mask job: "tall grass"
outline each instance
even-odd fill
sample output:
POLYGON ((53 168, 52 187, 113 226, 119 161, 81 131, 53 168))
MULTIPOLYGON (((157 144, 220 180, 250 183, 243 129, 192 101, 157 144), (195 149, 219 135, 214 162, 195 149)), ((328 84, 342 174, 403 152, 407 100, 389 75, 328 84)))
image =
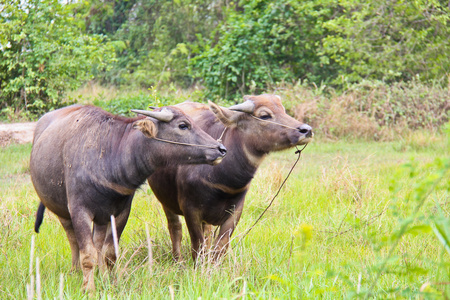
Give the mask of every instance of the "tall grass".
MULTIPOLYGON (((189 239, 185 225, 182 249, 184 261, 177 263, 172 261, 170 240, 163 211, 148 186, 144 185, 138 192, 133 203, 132 212, 120 244, 120 255, 113 274, 105 277, 96 275, 97 299, 254 299, 319 298, 332 299, 360 297, 393 298, 450 297, 450 255, 445 242, 449 235, 449 146, 445 135, 420 133, 401 140, 386 142, 368 142, 351 140, 316 141, 306 148, 299 164, 276 200, 264 217, 239 244, 237 242, 263 211, 296 157, 292 150, 272 155, 263 163, 252 184, 241 220, 231 242, 231 249, 220 265, 201 261, 195 268, 190 256, 189 239), (152 250, 151 268, 149 268, 149 243, 152 250), (421 142, 433 138, 433 143, 421 142)), ((56 217, 47 211, 39 234, 34 234, 33 225, 38 199, 30 181, 26 162, 29 157, 30 145, 12 145, 1 150, 0 253, 0 298, 5 299, 26 299, 30 276, 31 238, 35 236, 34 259, 39 258, 42 299, 60 298, 61 273, 63 277, 63 299, 87 299, 81 290, 82 273, 70 271, 70 250, 65 234, 56 217)))
POLYGON ((355 85, 343 92, 338 93, 323 86, 312 88, 300 83, 293 85, 280 86, 274 87, 274 91, 281 95, 288 110, 299 119, 313 126, 318 133, 331 139, 346 137, 375 140, 394 140, 405 134, 418 130, 425 130, 429 132, 438 132, 449 119, 450 115, 450 86, 444 87, 439 84, 424 84, 417 80, 409 82, 402 82, 391 85, 376 81, 365 81, 355 85))

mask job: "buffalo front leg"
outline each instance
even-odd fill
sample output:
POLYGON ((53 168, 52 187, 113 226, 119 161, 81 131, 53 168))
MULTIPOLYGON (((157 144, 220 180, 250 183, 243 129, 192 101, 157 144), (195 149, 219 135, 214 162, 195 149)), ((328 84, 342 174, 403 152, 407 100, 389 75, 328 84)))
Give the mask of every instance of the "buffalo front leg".
POLYGON ((61 217, 58 217, 65 231, 70 245, 72 258, 72 270, 79 270, 80 268, 80 258, 79 247, 76 239, 74 230, 72 222, 70 219, 66 219, 61 217))
POLYGON ((184 214, 187 227, 190 235, 191 241, 191 245, 192 257, 195 263, 197 260, 198 256, 202 254, 203 250, 204 242, 204 238, 202 222, 199 212, 189 210, 184 214))
POLYGON ((98 254, 93 241, 93 237, 91 229, 92 217, 83 208, 77 207, 78 208, 71 210, 75 212, 72 216, 73 227, 77 243, 78 243, 80 251, 80 259, 81 267, 83 274, 83 289, 92 293, 95 291, 94 274, 95 268, 97 264, 98 258, 98 254))
POLYGON ((172 244, 172 254, 175 261, 178 261, 181 257, 181 252, 182 230, 182 225, 180 221, 180 219, 178 215, 174 213, 164 206, 163 207, 167 220, 168 224, 168 228, 172 244))
POLYGON ((214 259, 217 260, 221 258, 226 252, 228 248, 230 242, 230 238, 236 227, 242 213, 243 203, 245 201, 241 201, 236 207, 230 216, 221 226, 217 237, 214 243, 214 259))

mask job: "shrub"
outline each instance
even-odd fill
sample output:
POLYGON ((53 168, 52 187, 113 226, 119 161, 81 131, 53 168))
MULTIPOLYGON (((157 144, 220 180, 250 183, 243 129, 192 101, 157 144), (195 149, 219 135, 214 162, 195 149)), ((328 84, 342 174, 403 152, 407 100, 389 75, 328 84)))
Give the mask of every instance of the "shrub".
POLYGON ((114 95, 110 98, 106 99, 101 95, 97 96, 93 101, 93 104, 102 108, 114 114, 129 116, 134 116, 135 114, 131 112, 131 109, 149 109, 148 106, 156 106, 156 107, 172 105, 185 101, 186 99, 184 95, 180 95, 173 91, 169 90, 161 92, 154 87, 146 91, 142 90, 132 92, 128 91, 124 91, 119 94, 114 95))
POLYGON ((86 80, 91 78, 93 69, 102 69, 107 67, 108 63, 114 59, 114 47, 102 35, 90 35, 82 33, 84 28, 82 22, 76 18, 76 10, 81 4, 70 4, 55 0, 31 0, 21 1, 15 0, 3 5, 0 12, 0 108, 3 113, 16 112, 23 109, 38 114, 60 106, 65 93, 69 90, 77 88, 86 80))
POLYGON ((449 88, 443 88, 441 84, 429 85, 414 80, 408 83, 401 82, 390 85, 376 81, 366 81, 354 85, 344 93, 339 95, 319 88, 313 89, 301 84, 291 86, 287 85, 275 92, 282 96, 286 108, 297 118, 313 126, 319 134, 332 138, 347 136, 356 138, 383 139, 392 139, 395 133, 424 128, 430 131, 437 131, 449 120, 450 104, 450 95, 449 88))
POLYGON ((238 99, 243 95, 250 93, 261 93, 270 85, 276 84, 285 80, 291 81, 299 78, 319 82, 324 80, 332 75, 333 63, 324 64, 316 53, 320 46, 320 39, 325 33, 322 23, 324 19, 330 18, 336 5, 331 1, 326 0, 314 1, 291 1, 249 0, 240 2, 241 7, 229 10, 225 22, 219 27, 210 40, 204 42, 204 47, 197 57, 192 60, 192 69, 208 89, 210 97, 221 97, 227 99, 238 99))

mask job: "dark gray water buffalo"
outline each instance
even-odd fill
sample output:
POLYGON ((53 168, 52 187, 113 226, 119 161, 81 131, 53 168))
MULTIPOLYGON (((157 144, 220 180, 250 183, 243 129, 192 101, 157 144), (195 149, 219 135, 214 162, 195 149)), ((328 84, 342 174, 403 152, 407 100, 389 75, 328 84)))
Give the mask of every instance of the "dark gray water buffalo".
POLYGON ((208 135, 177 107, 168 107, 152 112, 138 111, 150 117, 127 118, 113 115, 96 107, 75 105, 57 110, 46 114, 38 122, 35 131, 30 163, 31 178, 36 191, 41 201, 36 218, 35 231, 38 232, 46 207, 57 215, 68 237, 72 253, 72 267, 77 268, 81 264, 83 275, 83 287, 91 291, 95 290, 93 274, 97 262, 103 272, 116 261, 110 219, 111 214, 116 218, 117 233, 119 238, 124 229, 129 215, 132 199, 137 188, 158 168, 187 163, 195 164, 206 163, 214 165, 220 162, 226 153, 224 146, 208 135), (175 144, 170 141, 180 142, 186 144, 175 144))
POLYGON ((225 252, 231 235, 240 218, 242 211, 246 194, 255 173, 258 167, 269 152, 281 150, 308 143, 312 139, 313 135, 311 127, 298 121, 287 115, 278 95, 264 95, 256 96, 246 96, 244 103, 225 109, 210 102, 209 106, 197 103, 183 103, 177 106, 193 118, 196 123, 214 138, 222 137, 223 142, 228 150, 227 156, 220 165, 214 167, 205 165, 191 166, 174 166, 156 171, 148 180, 150 185, 165 211, 173 247, 173 257, 179 260, 182 235, 179 215, 184 215, 191 239, 192 255, 195 260, 205 241, 205 234, 211 230, 211 225, 218 225, 220 228, 214 244, 216 258, 225 252))

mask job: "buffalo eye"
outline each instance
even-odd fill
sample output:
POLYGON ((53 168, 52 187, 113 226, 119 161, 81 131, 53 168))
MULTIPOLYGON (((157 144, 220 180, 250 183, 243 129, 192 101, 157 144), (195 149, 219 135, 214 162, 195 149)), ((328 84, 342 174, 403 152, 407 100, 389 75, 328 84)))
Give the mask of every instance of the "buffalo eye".
POLYGON ((185 123, 182 123, 178 125, 179 129, 184 130, 188 130, 189 129, 189 125, 185 123))

